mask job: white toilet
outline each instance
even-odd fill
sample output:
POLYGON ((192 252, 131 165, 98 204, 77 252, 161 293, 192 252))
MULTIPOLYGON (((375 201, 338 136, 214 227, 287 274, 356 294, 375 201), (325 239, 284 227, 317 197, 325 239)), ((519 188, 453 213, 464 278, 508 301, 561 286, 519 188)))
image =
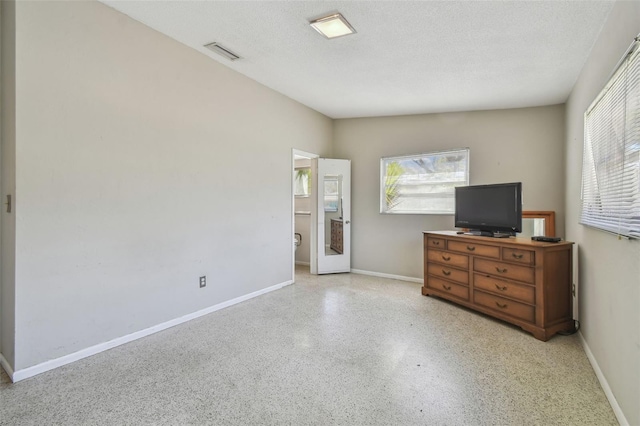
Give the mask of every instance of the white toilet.
POLYGON ((294 253, 301 244, 302 238, 302 237, 300 233, 294 233, 294 238, 293 242, 294 246, 294 253))

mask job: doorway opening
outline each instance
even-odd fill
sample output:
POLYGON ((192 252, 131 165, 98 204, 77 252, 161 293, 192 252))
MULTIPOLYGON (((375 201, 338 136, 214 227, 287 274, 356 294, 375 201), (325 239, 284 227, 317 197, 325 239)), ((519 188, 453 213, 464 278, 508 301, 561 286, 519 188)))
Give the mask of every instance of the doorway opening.
POLYGON ((316 162, 312 161, 320 155, 299 150, 293 148, 292 153, 292 234, 293 241, 292 248, 292 279, 295 283, 295 273, 296 267, 306 269, 312 274, 316 274, 316 247, 317 233, 314 225, 317 220, 317 186, 314 180, 316 175, 316 162))

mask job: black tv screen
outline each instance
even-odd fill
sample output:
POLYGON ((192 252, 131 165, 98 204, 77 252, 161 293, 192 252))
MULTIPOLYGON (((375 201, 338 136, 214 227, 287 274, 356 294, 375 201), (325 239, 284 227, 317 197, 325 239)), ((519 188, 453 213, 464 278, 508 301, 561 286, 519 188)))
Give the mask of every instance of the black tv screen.
POLYGON ((455 187, 455 226, 483 232, 483 235, 498 233, 507 233, 512 234, 522 231, 522 182, 509 183, 460 187, 455 187))

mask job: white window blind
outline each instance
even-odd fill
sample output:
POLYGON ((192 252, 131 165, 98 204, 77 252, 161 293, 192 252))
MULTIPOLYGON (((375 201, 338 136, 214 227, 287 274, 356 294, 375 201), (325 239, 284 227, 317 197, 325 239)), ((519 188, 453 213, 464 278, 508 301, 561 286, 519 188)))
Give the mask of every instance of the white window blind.
POLYGON ((469 184, 469 148, 455 150, 434 152, 415 155, 382 158, 380 165, 380 175, 381 179, 380 190, 380 212, 391 214, 454 214, 454 187, 459 186, 465 186, 469 184))
POLYGON ((640 51, 637 39, 607 85, 585 113, 585 131, 582 179, 582 206, 581 223, 624 236, 640 238, 640 51))

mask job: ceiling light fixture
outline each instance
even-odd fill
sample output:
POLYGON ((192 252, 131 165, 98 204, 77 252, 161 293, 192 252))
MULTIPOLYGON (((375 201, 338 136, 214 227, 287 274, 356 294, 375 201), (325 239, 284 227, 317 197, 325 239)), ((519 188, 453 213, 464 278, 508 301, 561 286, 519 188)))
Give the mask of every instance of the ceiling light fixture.
POLYGON ((225 57, 230 60, 234 61, 242 58, 240 56, 234 53, 225 47, 216 42, 212 42, 203 46, 213 52, 225 57))
POLYGON ((310 24, 314 29, 328 39, 331 39, 356 33, 356 31, 340 13, 338 13, 324 17, 311 21, 310 24))

